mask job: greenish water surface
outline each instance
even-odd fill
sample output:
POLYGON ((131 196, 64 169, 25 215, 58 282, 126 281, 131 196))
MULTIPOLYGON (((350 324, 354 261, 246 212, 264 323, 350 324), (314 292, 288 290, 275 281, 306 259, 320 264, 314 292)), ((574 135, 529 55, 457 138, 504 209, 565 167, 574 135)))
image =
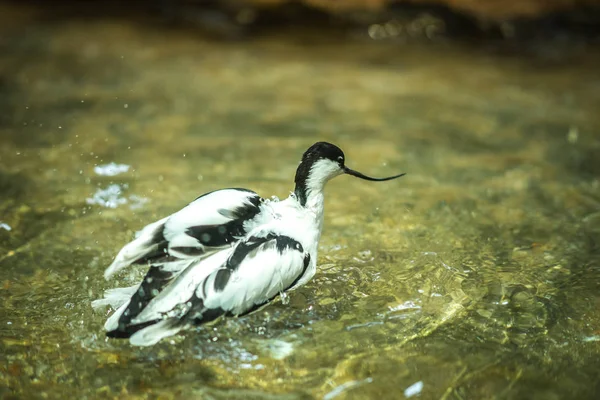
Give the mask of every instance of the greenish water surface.
POLYGON ((571 57, 569 61, 509 56, 450 43, 406 44, 314 37, 307 41, 274 34, 239 42, 215 42, 193 32, 118 19, 51 21, 33 10, 3 5, 0 11, 0 215, 0 390, 1 398, 84 398, 311 399, 597 399, 600 392, 600 85, 598 48, 571 57), (328 184, 324 229, 316 278, 289 297, 247 317, 225 320, 144 349, 104 337, 102 326, 109 311, 93 311, 89 303, 109 288, 132 284, 144 272, 140 268, 106 283, 101 274, 119 249, 144 225, 175 211, 202 193, 222 187, 248 187, 265 196, 285 197, 293 187, 293 174, 303 150, 318 140, 332 141, 345 149, 348 166, 377 177, 407 171, 401 180, 378 184, 341 177, 328 184))

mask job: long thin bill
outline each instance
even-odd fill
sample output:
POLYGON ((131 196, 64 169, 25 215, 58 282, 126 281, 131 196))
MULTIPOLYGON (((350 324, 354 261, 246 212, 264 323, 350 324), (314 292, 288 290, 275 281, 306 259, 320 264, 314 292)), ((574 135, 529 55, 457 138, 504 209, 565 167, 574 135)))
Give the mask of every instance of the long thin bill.
POLYGON ((398 175, 382 178, 375 178, 367 176, 359 172, 346 167, 345 167, 344 171, 345 173, 365 180, 372 181, 386 181, 395 179, 401 177, 405 175, 405 173, 403 173, 398 175))

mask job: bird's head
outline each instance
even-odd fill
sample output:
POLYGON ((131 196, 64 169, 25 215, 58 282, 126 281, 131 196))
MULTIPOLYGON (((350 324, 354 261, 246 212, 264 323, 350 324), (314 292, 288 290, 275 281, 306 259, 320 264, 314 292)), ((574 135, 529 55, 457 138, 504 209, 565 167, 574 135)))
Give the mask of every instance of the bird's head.
POLYGON ((317 142, 310 147, 303 155, 301 162, 297 169, 295 178, 296 188, 296 195, 300 197, 301 203, 303 195, 305 200, 309 192, 317 190, 321 191, 326 182, 333 178, 342 174, 347 174, 362 179, 370 181, 385 181, 395 179, 405 175, 404 173, 398 175, 382 178, 376 178, 370 177, 349 168, 345 164, 345 156, 342 150, 338 147, 330 143, 324 142, 317 142))

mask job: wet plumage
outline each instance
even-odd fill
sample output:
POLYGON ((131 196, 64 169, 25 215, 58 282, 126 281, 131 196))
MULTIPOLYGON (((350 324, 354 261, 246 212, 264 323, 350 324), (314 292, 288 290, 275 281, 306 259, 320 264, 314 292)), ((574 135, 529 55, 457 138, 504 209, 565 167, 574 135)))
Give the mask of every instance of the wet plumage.
POLYGON ((179 211, 142 229, 133 241, 124 246, 104 273, 107 279, 126 267, 137 264, 147 266, 148 270, 143 280, 133 287, 107 290, 105 298, 93 302, 94 307, 109 305, 116 310, 104 324, 108 337, 127 338, 135 345, 151 345, 186 328, 212 321, 222 316, 238 316, 246 314, 269 302, 279 295, 305 284, 316 272, 317 249, 323 224, 324 186, 329 179, 344 173, 368 180, 391 180, 403 175, 378 179, 368 177, 346 167, 343 153, 336 145, 320 142, 310 147, 304 154, 295 176, 295 190, 283 201, 265 200, 253 191, 238 188, 217 190, 201 196, 179 211))

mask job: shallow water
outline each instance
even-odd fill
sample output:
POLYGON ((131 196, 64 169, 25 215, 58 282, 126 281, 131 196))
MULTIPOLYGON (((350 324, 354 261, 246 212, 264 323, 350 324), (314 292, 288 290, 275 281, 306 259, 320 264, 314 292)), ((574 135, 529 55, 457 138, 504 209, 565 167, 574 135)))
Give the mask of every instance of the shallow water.
POLYGON ((595 398, 600 392, 600 162, 600 75, 593 47, 566 60, 500 55, 496 52, 449 43, 400 44, 318 37, 268 36, 240 42, 216 42, 193 32, 118 19, 52 21, 30 9, 2 6, 0 81, 0 396, 9 398, 129 398, 321 398, 528 399, 595 398), (318 275, 308 284, 290 295, 288 305, 278 301, 254 315, 220 322, 148 348, 132 348, 127 342, 105 339, 102 328, 107 313, 93 311, 89 304, 108 288, 132 284, 143 271, 137 270, 106 283, 101 275, 116 253, 143 225, 175 211, 200 194, 220 187, 249 187, 266 196, 287 197, 300 155, 313 141, 330 140, 345 149, 348 166, 378 177, 407 171, 402 180, 378 184, 341 177, 328 184, 324 235, 320 247, 318 275))

